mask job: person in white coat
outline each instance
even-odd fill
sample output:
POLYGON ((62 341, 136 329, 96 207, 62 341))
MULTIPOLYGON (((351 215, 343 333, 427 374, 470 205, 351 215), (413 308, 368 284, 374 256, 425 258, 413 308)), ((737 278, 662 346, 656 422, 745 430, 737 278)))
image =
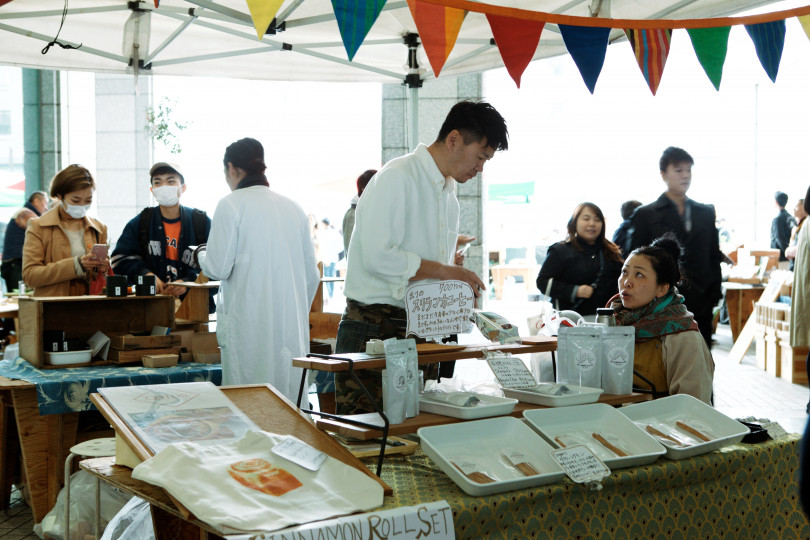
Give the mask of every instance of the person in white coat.
POLYGON ((292 368, 292 358, 305 356, 309 349, 309 311, 320 280, 315 254, 310 238, 308 218, 297 203, 270 190, 265 174, 264 151, 259 141, 245 137, 227 147, 224 159, 226 181, 232 192, 219 202, 215 211, 207 245, 197 250, 199 263, 206 276, 221 283, 217 305, 217 337, 222 353, 223 385, 258 383, 269 383, 293 402, 297 399, 301 370, 292 368))

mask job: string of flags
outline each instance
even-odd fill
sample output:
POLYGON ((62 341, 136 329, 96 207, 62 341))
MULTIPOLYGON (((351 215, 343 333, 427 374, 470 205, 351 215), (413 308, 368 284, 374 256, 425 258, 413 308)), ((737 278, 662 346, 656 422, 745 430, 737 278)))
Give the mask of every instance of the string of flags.
MULTIPOLYGON (((562 15, 493 5, 465 0, 406 0, 434 75, 438 77, 454 46, 468 11, 486 15, 497 48, 508 72, 519 88, 522 75, 535 53, 544 27, 549 23, 557 25, 566 48, 574 61, 589 91, 593 93, 603 66, 611 30, 620 29, 624 31, 643 76, 654 96, 657 92, 669 52, 672 33, 674 29, 686 29, 697 57, 711 83, 719 90, 731 26, 744 25, 754 44, 759 61, 770 79, 775 82, 783 51, 786 31, 785 20, 796 16, 810 39, 810 6, 753 16, 700 19, 613 19, 562 15)), ((335 16, 349 60, 354 57, 384 7, 386 0, 331 0, 335 16)), ((260 41, 284 0, 246 0, 260 41)))

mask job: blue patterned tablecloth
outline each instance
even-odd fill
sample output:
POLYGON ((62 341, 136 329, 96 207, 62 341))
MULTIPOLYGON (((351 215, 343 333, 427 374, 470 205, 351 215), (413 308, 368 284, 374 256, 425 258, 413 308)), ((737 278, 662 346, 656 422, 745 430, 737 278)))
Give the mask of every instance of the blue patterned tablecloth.
POLYGON ((82 367, 41 370, 20 357, 15 360, 0 360, 0 376, 28 381, 36 385, 37 397, 40 415, 58 414, 95 409, 89 396, 101 387, 210 381, 219 386, 222 380, 221 365, 190 362, 181 362, 175 367, 158 368, 113 366, 82 367))

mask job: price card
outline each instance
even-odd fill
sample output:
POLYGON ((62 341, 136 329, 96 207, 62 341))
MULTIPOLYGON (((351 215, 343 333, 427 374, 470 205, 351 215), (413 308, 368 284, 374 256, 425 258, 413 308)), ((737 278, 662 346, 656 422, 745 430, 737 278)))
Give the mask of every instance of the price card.
POLYGON ((600 481, 611 474, 611 470, 587 447, 583 445, 578 445, 554 450, 551 453, 551 457, 560 465, 571 480, 577 483, 588 484, 600 481))
POLYGON ((474 295, 470 285, 461 281, 452 280, 413 285, 408 288, 405 295, 407 318, 407 335, 413 334, 424 338, 465 332, 468 327, 474 305, 474 295))
POLYGON ((500 383, 504 388, 532 388, 538 385, 529 369, 525 365, 522 360, 511 355, 496 356, 487 357, 487 362, 500 383))
POLYGON ((273 453, 311 471, 318 471, 328 457, 325 453, 319 451, 305 443, 293 437, 286 437, 283 441, 271 448, 273 453))

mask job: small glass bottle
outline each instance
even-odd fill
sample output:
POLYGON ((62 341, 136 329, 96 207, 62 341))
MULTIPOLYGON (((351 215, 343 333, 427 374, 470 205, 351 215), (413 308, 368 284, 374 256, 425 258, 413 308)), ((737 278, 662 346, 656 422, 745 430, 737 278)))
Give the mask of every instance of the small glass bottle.
POLYGON ((611 327, 616 326, 615 313, 612 308, 597 308, 596 313, 596 322, 611 327))

